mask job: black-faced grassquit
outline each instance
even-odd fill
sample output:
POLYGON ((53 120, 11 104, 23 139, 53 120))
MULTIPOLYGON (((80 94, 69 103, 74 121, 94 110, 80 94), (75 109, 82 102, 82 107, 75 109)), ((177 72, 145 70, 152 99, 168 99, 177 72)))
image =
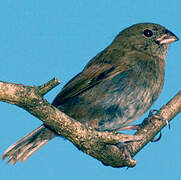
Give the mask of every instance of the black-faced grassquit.
MULTIPOLYGON (((174 34, 161 25, 150 23, 140 23, 127 28, 120 32, 109 46, 93 58, 89 62, 81 72, 68 82, 54 100, 52 104, 53 105, 71 117, 78 121, 99 131, 109 131, 118 130, 127 126, 132 122, 139 118, 142 114, 146 112, 159 96, 164 84, 165 62, 168 45, 178 39, 174 34)), ((43 125, 41 126, 13 145, 4 153, 3 158, 9 156, 9 159, 14 163, 18 160, 24 161, 33 153, 54 137, 57 136, 54 132, 43 125)))

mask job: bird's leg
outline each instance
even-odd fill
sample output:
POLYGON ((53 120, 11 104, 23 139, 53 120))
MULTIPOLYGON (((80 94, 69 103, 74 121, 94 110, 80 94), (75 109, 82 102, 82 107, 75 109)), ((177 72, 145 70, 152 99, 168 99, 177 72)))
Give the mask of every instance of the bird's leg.
MULTIPOLYGON (((170 130, 170 125, 168 121, 162 117, 158 115, 154 114, 158 112, 158 110, 154 110, 156 109, 152 110, 149 112, 148 118, 146 118, 149 122, 152 117, 158 119, 162 121, 165 121, 167 124, 170 130)), ((139 130, 141 127, 141 125, 139 124, 135 125, 129 125, 121 128, 117 131, 132 130, 139 130)), ((158 138, 154 137, 151 141, 152 142, 156 142, 160 140, 162 136, 161 131, 158 138)), ((122 144, 124 143, 119 143, 122 144)))
POLYGON ((118 130, 118 131, 131 130, 139 130, 140 126, 141 125, 130 125, 123 127, 118 130))
MULTIPOLYGON (((158 112, 158 110, 154 110, 156 109, 152 110, 149 112, 148 118, 146 118, 149 122, 152 117, 158 119, 162 121, 165 121, 169 128, 170 130, 170 125, 168 121, 162 117, 158 115, 154 114, 158 112)), ((117 131, 132 130, 139 130, 141 126, 142 125, 136 124, 138 125, 129 125, 121 128, 117 131)), ((161 131, 158 138, 154 137, 151 141, 152 142, 156 142, 160 140, 162 136, 161 131)), ((123 144, 125 143, 119 143, 122 145, 120 146, 124 146, 121 144, 123 144)))

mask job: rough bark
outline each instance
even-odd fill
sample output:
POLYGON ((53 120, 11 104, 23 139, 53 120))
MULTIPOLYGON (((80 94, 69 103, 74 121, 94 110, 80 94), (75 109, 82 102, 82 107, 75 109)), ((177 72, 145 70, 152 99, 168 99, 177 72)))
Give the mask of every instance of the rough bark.
POLYGON ((50 81, 40 86, 27 86, 23 85, 4 82, 0 81, 0 101, 2 101, 16 105, 24 109, 35 116, 50 127, 53 130, 70 141, 80 150, 92 156, 100 161, 104 164, 114 167, 125 167, 123 166, 133 167, 136 165, 136 161, 131 158, 143 148, 159 131, 181 111, 181 90, 165 105, 155 114, 163 119, 156 118, 153 116, 145 119, 142 124, 140 129, 136 133, 135 135, 129 135, 121 134, 117 132, 99 132, 85 126, 63 113, 46 101, 43 97, 45 94, 60 83, 56 78, 55 78, 50 81), (125 154, 125 151, 121 151, 115 144, 126 141, 131 155, 132 156, 128 158, 127 154, 125 154))

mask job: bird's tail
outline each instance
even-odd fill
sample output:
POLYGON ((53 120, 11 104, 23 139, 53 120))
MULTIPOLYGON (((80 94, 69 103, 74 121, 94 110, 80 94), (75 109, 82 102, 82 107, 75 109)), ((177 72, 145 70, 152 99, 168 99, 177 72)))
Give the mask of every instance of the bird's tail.
POLYGON ((2 159, 6 159, 4 158, 8 157, 8 161, 6 162, 10 162, 11 160, 11 164, 14 165, 18 160, 21 162, 25 161, 27 159, 35 152, 49 141, 57 135, 52 131, 43 125, 42 125, 36 129, 20 140, 14 144, 9 147, 4 153, 2 157, 2 159))

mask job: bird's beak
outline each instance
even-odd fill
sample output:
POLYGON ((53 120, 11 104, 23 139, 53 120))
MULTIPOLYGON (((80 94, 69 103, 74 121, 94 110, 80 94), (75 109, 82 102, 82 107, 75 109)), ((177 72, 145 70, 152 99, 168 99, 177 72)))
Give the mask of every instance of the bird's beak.
POLYGON ((157 39, 157 41, 160 45, 163 44, 169 44, 178 40, 180 39, 173 33, 168 30, 166 30, 166 31, 161 37, 157 39))

